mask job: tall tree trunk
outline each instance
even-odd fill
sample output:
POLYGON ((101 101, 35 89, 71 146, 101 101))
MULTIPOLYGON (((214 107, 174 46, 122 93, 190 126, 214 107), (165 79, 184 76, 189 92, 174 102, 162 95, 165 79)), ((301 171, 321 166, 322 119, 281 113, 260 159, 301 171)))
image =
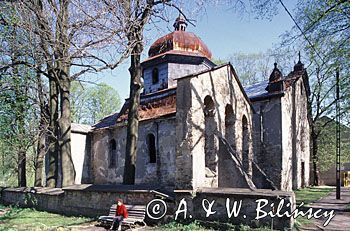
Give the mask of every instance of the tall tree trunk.
POLYGON ((19 150, 18 153, 18 178, 19 186, 22 187, 26 187, 26 152, 22 150, 19 150))
POLYGON ((75 178, 75 172, 72 158, 71 153, 71 120, 70 97, 70 82, 71 84, 70 73, 69 46, 70 42, 68 38, 69 16, 69 0, 59 0, 60 8, 59 15, 56 26, 57 26, 56 33, 59 42, 57 46, 56 54, 59 58, 56 63, 59 74, 58 76, 60 84, 60 97, 61 117, 59 121, 59 131, 60 129, 59 143, 61 155, 62 185, 63 187, 74 184, 75 178))
POLYGON ((48 119, 47 105, 45 101, 45 96, 44 98, 45 93, 43 89, 41 77, 39 71, 37 74, 37 78, 38 96, 40 108, 40 117, 39 132, 39 136, 37 146, 37 151, 36 149, 37 154, 35 162, 35 179, 34 186, 38 187, 42 187, 43 186, 42 181, 43 170, 45 153, 46 153, 46 144, 47 130, 49 118, 48 119))
MULTIPOLYGON (((37 187, 41 187, 43 186, 42 181, 43 170, 45 153, 46 153, 45 146, 46 148, 46 132, 44 131, 40 131, 39 137, 37 145, 37 149, 36 152, 37 152, 37 156, 35 162, 35 179, 34 186, 37 187)), ((41 121, 40 123, 41 125, 40 126, 44 125, 41 121)))
MULTIPOLYGON (((25 138, 25 120, 24 116, 25 112, 26 94, 23 90, 23 88, 28 86, 23 86, 22 77, 19 72, 18 66, 14 66, 12 70, 12 75, 14 86, 15 101, 13 107, 14 112, 15 110, 15 118, 17 129, 17 140, 16 144, 17 156, 17 169, 18 187, 26 187, 26 152, 24 149, 24 145, 22 142, 25 138)), ((11 60, 12 63, 16 63, 20 55, 18 52, 17 47, 16 40, 15 42, 10 43, 10 47, 12 55, 11 60)), ((14 26, 11 32, 13 38, 17 38, 17 30, 14 26)))
MULTIPOLYGON (((24 115, 25 113, 25 109, 26 97, 25 92, 21 91, 21 87, 19 82, 18 80, 15 92, 16 96, 16 102, 17 106, 15 110, 17 110, 16 114, 17 114, 16 119, 17 121, 18 133, 17 135, 19 139, 19 141, 17 144, 18 148, 17 153, 18 151, 18 183, 20 187, 26 187, 27 182, 26 179, 26 152, 23 141, 26 139, 25 124, 25 119, 24 115)), ((20 77, 15 75, 15 78, 20 78, 20 77)))
POLYGON ((139 121, 138 114, 138 109, 140 102, 140 97, 142 86, 141 78, 142 76, 142 71, 140 59, 140 55, 143 49, 142 42, 142 31, 136 31, 135 34, 129 36, 129 42, 137 41, 137 43, 133 49, 131 57, 131 65, 129 71, 131 76, 130 89, 129 108, 128 117, 127 136, 126 149, 125 162, 123 182, 125 184, 135 184, 135 179, 137 150, 138 130, 139 121))
POLYGON ((320 185, 320 173, 319 168, 318 149, 318 136, 316 132, 315 124, 313 122, 311 125, 311 130, 312 148, 312 152, 313 174, 313 185, 318 186, 320 185))
MULTIPOLYGON (((60 78, 61 87, 60 89, 61 101, 60 99, 61 105, 61 117, 59 121, 60 131, 60 138, 59 143, 61 152, 62 170, 62 187, 74 184, 75 178, 75 172, 71 152, 71 120, 70 115, 71 117, 70 102, 70 79, 66 76, 60 78)), ((68 68, 66 68, 64 75, 68 72, 68 68)))
POLYGON ((17 67, 14 67, 14 71, 13 72, 14 76, 15 88, 16 105, 14 109, 15 111, 16 109, 16 123, 18 131, 17 135, 18 139, 17 146, 17 168, 18 182, 18 186, 22 187, 26 187, 26 152, 23 141, 26 139, 25 128, 25 120, 24 116, 25 112, 26 97, 25 93, 22 88, 20 80, 21 77, 18 74, 18 72, 17 67))
MULTIPOLYGON (((48 140, 48 157, 49 161, 48 172, 46 180, 47 181, 46 186, 49 187, 57 187, 58 179, 58 153, 59 151, 58 140, 58 88, 56 78, 52 77, 49 80, 49 110, 50 118, 48 140)), ((53 77, 55 73, 51 73, 53 77)))

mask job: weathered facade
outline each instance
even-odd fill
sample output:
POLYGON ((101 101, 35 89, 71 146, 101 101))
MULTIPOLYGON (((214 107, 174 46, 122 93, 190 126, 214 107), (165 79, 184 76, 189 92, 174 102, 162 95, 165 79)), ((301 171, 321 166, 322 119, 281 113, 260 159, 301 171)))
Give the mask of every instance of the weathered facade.
POLYGON ((252 172, 252 119, 253 109, 248 98, 245 94, 230 65, 213 68, 213 69, 178 79, 177 92, 177 112, 176 116, 177 120, 176 135, 177 140, 176 157, 176 180, 177 188, 190 189, 194 189, 200 187, 239 187, 243 186, 239 182, 241 176, 233 172, 236 165, 233 161, 230 155, 225 152, 225 147, 219 144, 226 140, 233 152, 242 162, 244 166, 244 170, 251 178, 252 172))
MULTIPOLYGON (((293 71, 287 76, 274 80, 273 71, 269 81, 266 81, 246 87, 246 91, 249 96, 255 110, 253 117, 254 131, 254 159, 272 180, 278 188, 285 190, 291 190, 307 186, 309 182, 310 137, 309 127, 308 106, 309 87, 307 74, 300 61, 295 66, 293 71)), ((275 65, 275 70, 279 71, 275 65)))
MULTIPOLYGON (((309 92, 307 73, 300 61, 289 75, 283 76, 276 64, 268 81, 243 88, 233 67, 229 64, 218 66, 211 62, 211 53, 204 43, 196 35, 185 31, 185 23, 179 18, 175 24, 175 31, 157 40, 149 49, 149 58, 142 63, 143 69, 144 88, 139 109, 139 128, 138 149, 136 165, 136 184, 157 185, 169 190, 180 189, 192 190, 205 187, 246 188, 256 188, 290 190, 308 185, 310 151, 309 146, 308 98, 309 92)), ((128 106, 129 102, 127 99, 120 112, 106 117, 93 127, 91 134, 91 152, 89 156, 89 183, 100 184, 119 184, 123 182, 128 106)))

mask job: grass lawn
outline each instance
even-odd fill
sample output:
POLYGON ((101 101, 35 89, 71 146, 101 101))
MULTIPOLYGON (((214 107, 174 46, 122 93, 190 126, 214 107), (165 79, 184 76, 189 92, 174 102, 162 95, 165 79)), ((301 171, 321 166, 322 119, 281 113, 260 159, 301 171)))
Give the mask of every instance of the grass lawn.
POLYGON ((187 225, 182 224, 174 222, 169 223, 164 225, 157 226, 157 229, 162 230, 166 230, 175 231, 179 230, 186 231, 197 230, 210 231, 215 229, 206 228, 202 226, 196 222, 191 223, 187 225))
POLYGON ((0 231, 3 230, 65 230, 64 228, 58 229, 60 227, 64 227, 83 224, 92 220, 90 218, 76 217, 68 217, 56 214, 45 212, 37 211, 33 209, 28 208, 6 207, 0 204, 0 211, 2 215, 0 215, 0 231))
POLYGON ((306 205, 318 200, 323 197, 330 193, 332 190, 333 192, 333 188, 310 187, 306 188, 297 190, 294 191, 296 197, 296 201, 298 205, 302 202, 306 205))
POLYGON ((220 223, 214 224, 210 224, 214 227, 212 228, 206 227, 202 225, 197 221, 191 223, 186 225, 175 222, 171 222, 167 224, 163 225, 157 226, 156 230, 183 231, 193 231, 191 230, 200 231, 214 231, 219 230, 234 231, 267 231, 271 230, 271 229, 263 227, 264 228, 257 228, 255 229, 248 226, 241 225, 236 227, 230 224, 218 224, 220 223))

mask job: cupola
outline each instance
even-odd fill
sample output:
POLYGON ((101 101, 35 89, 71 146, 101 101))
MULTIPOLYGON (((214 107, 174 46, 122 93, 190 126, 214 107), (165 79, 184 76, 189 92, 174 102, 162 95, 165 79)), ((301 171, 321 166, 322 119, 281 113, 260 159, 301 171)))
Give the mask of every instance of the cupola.
POLYGON ((180 14, 176 19, 173 25, 174 27, 174 31, 156 40, 151 46, 148 53, 149 57, 142 63, 144 84, 144 94, 154 93, 171 88, 176 87, 178 78, 201 71, 208 70, 216 65, 210 60, 212 56, 211 52, 202 40, 198 36, 191 32, 186 31, 188 24, 184 16, 180 14))
POLYGON ((184 17, 181 15, 175 20, 174 27, 174 32, 168 34, 156 40, 151 46, 148 53, 149 57, 154 57, 166 53, 182 54, 186 55, 199 56, 203 56, 211 60, 212 54, 206 45, 198 36, 191 32, 186 32, 187 23, 184 17))

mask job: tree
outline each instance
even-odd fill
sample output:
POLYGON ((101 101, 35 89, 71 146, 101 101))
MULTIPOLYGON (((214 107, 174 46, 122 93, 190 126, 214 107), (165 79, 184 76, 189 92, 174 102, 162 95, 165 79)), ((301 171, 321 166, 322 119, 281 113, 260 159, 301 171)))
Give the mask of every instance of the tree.
MULTIPOLYGON (((334 135, 336 132, 336 123, 333 119, 326 117, 321 117, 317 122, 316 127, 322 126, 327 123, 326 127, 322 129, 322 131, 319 136, 318 141, 319 147, 318 152, 320 171, 326 171, 330 169, 335 165, 336 159, 336 155, 330 155, 330 153, 334 153, 336 146, 336 138, 334 135)), ((342 124, 341 125, 341 144, 342 142, 341 151, 341 162, 348 163, 350 159, 350 128, 342 124)))
POLYGON ((235 53, 229 58, 236 71, 239 77, 242 84, 245 85, 250 85, 267 79, 271 71, 272 62, 271 64, 272 58, 266 53, 252 53, 248 54, 240 53, 235 53))
MULTIPOLYGON (((3 155, 2 159, 3 177, 6 170, 11 172, 16 168, 18 186, 25 187, 27 183, 26 171, 27 167, 27 155, 28 149, 32 146, 35 141, 35 129, 30 124, 37 122, 35 117, 36 107, 29 107, 35 103, 31 97, 36 90, 30 87, 33 82, 33 72, 28 68, 15 65, 0 72, 0 84, 1 88, 0 95, 0 103, 3 107, 0 111, 0 137, 3 155)), ((31 58, 26 53, 18 49, 20 43, 27 39, 28 34, 22 31, 16 24, 18 20, 13 7, 8 7, 5 2, 0 5, 1 9, 6 9, 6 13, 0 14, 0 33, 1 35, 0 50, 8 55, 2 57, 0 64, 10 63, 13 64, 25 60, 30 62, 31 58)), ((28 47, 23 48, 27 51, 28 47)))
POLYGON ((310 110, 312 112, 311 125, 312 154, 313 164, 314 185, 319 185, 319 157, 318 148, 320 135, 327 126, 329 122, 319 121, 322 117, 327 116, 334 117, 335 103, 335 71, 339 68, 341 77, 340 81, 341 89, 341 114, 345 115, 348 114, 350 107, 349 101, 350 87, 349 69, 350 45, 349 35, 350 29, 350 20, 349 16, 350 12, 350 2, 344 0, 338 1, 324 0, 318 1, 312 0, 308 0, 299 5, 294 18, 296 25, 291 32, 286 35, 283 43, 286 47, 293 43, 297 43, 305 51, 305 55, 310 61, 308 67, 311 87, 310 110))
POLYGON ((131 52, 131 62, 129 70, 131 79, 130 80, 130 92, 129 103, 128 118, 127 135, 126 150, 124 171, 123 184, 134 184, 135 182, 136 159, 137 151, 138 127, 139 122, 138 115, 138 109, 140 102, 140 96, 142 87, 143 87, 141 79, 142 75, 141 62, 141 54, 143 50, 143 32, 146 24, 147 24, 152 13, 153 8, 158 4, 162 3, 162 1, 137 1, 133 5, 131 1, 122 3, 119 7, 128 19, 126 24, 129 29, 126 35, 131 52))
POLYGON ((117 91, 110 86, 104 83, 101 83, 94 86, 90 86, 83 85, 77 82, 73 82, 72 85, 72 121, 76 123, 91 124, 91 125, 97 123, 101 119, 110 114, 115 112, 119 109, 121 104, 119 95, 118 95, 117 91))
POLYGON ((241 82, 244 86, 267 80, 270 75, 272 71, 274 62, 278 63, 279 68, 284 75, 288 74, 290 71, 292 66, 294 65, 293 60, 295 56, 295 53, 286 51, 286 49, 274 48, 276 49, 269 49, 265 52, 253 53, 235 53, 231 55, 229 59, 236 71, 241 82))
POLYGON ((48 93, 46 87, 45 89, 45 84, 42 77, 39 72, 36 73, 37 93, 37 102, 39 109, 39 119, 37 143, 36 152, 36 157, 34 162, 35 168, 35 177, 34 186, 39 187, 43 187, 43 181, 42 179, 44 167, 44 159, 47 152, 48 151, 47 146, 48 130, 50 119, 48 104, 48 93))
MULTIPOLYGON (((36 63, 21 61, 0 67, 6 69, 14 65, 25 65, 36 70, 49 79, 49 110, 50 120, 48 144, 49 150, 49 172, 46 184, 51 187, 72 184, 74 180, 74 167, 71 160, 70 145, 70 127, 71 117, 70 94, 71 82, 83 74, 92 71, 101 71, 108 68, 113 69, 126 58, 131 56, 130 74, 131 78, 128 131, 127 153, 135 153, 126 157, 127 168, 133 173, 136 153, 137 127, 138 127, 137 110, 141 88, 142 88, 141 77, 140 55, 143 49, 143 31, 151 16, 161 17, 164 12, 161 8, 155 9, 155 6, 174 6, 170 0, 113 1, 85 0, 87 1, 68 0, 50 1, 40 0, 10 2, 15 9, 19 19, 18 26, 32 36, 27 41, 33 49, 31 52, 33 59, 41 61, 36 63), (62 179, 58 179, 58 160, 62 161, 62 179), (119 54, 116 58, 114 54, 119 54)), ((126 174, 126 182, 130 180, 134 174, 126 174)))
POLYGON ((104 3, 112 9, 115 9, 114 14, 125 19, 123 27, 127 29, 125 35, 127 39, 127 43, 130 53, 130 61, 131 61, 129 69, 130 75, 130 96, 128 102, 128 117, 127 134, 126 151, 123 184, 135 184, 136 157, 137 153, 138 125, 139 123, 138 114, 138 109, 140 102, 140 98, 141 90, 143 86, 141 78, 142 77, 141 60, 141 53, 143 52, 144 32, 146 26, 152 18, 166 19, 164 7, 173 7, 182 13, 179 7, 175 5, 176 1, 166 0, 116 1, 109 1, 105 0, 104 3))
MULTIPOLYGON (((19 60, 5 63, 0 69, 5 70, 14 66, 24 65, 47 77, 49 81, 49 106, 50 124, 48 134, 49 162, 49 172, 47 182, 48 186, 54 187, 74 184, 74 167, 71 159, 70 142, 71 113, 70 98, 70 86, 72 81, 85 73, 93 71, 99 71, 109 68, 114 68, 130 54, 125 43, 124 31, 120 29, 121 20, 111 17, 110 8, 105 5, 93 0, 87 1, 63 0, 56 1, 32 0, 30 1, 11 1, 7 4, 15 9, 15 13, 18 20, 15 25, 28 35, 28 39, 24 42, 25 46, 31 48, 29 53, 35 62, 29 62, 25 60, 19 60), (62 160, 62 179, 58 179, 58 160, 62 160)), ((19 45, 17 50, 24 51, 24 46, 19 45)), ((10 55, 4 53, 1 55, 10 55)))

